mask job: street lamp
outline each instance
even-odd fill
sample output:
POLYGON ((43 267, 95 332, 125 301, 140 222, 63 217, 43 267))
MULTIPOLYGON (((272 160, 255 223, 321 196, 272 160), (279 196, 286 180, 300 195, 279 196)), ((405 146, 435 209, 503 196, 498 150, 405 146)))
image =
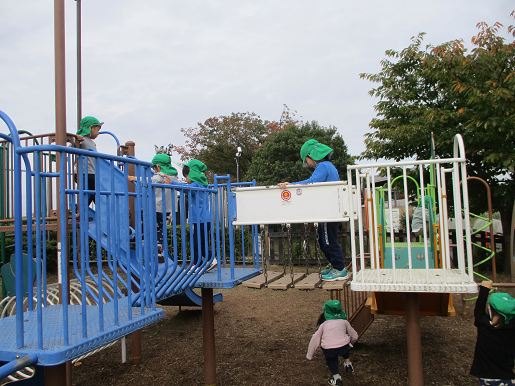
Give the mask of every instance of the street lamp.
POLYGON ((237 183, 239 183, 239 159, 241 156, 242 150, 240 146, 237 147, 236 159, 235 157, 237 168, 237 183))

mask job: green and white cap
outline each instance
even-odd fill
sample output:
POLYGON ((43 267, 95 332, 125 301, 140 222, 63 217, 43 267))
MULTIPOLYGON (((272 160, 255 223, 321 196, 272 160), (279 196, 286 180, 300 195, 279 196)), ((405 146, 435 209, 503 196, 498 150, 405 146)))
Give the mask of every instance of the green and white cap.
POLYGON ((184 164, 184 165, 189 167, 189 172, 188 176, 191 180, 196 182, 204 186, 208 186, 208 182, 206 177, 203 172, 207 170, 207 168, 205 164, 198 160, 194 159, 193 159, 188 162, 189 163, 184 164))
POLYGON ((339 319, 347 320, 347 316, 346 314, 342 309, 341 304, 339 300, 328 300, 322 308, 324 311, 324 315, 326 320, 330 320, 339 319))
POLYGON ((494 293, 489 297, 489 302, 490 306, 500 314, 505 317, 505 322, 508 323, 511 319, 515 317, 515 299, 510 295, 506 293, 494 293))
POLYGON ((303 167, 307 167, 306 158, 308 156, 314 160, 319 161, 326 157, 329 159, 331 159, 333 153, 333 149, 321 143, 314 139, 309 139, 311 140, 306 141, 301 148, 300 153, 301 158, 303 162, 303 167))
POLYGON ((153 157, 152 162, 153 165, 159 165, 163 173, 172 176, 177 176, 178 173, 176 168, 174 168, 171 164, 171 157, 167 154, 158 154, 153 157))
POLYGON ((105 123, 104 122, 100 122, 97 118, 90 116, 85 116, 85 117, 81 119, 79 129, 76 134, 78 135, 85 136, 91 133, 91 126, 101 126, 105 123))

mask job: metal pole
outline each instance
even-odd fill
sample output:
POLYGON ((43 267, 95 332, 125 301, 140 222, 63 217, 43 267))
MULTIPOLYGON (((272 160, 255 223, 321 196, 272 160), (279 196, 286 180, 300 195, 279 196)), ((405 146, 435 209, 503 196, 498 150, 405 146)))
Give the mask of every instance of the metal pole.
MULTIPOLYGON (((133 365, 139 365, 142 361, 141 334, 141 330, 137 330, 131 334, 132 341, 132 345, 133 365)), ((129 199, 129 217, 130 225, 135 229, 136 218, 136 214, 134 208, 134 197, 131 196, 129 199)), ((127 146, 127 156, 135 156, 135 143, 131 141, 127 141, 125 145, 127 146)), ((135 175, 135 169, 134 164, 128 164, 129 169, 128 174, 132 176, 135 175)), ((131 282, 131 290, 136 293, 139 290, 135 284, 131 282)), ((133 184, 129 184, 129 192, 135 192, 135 187, 133 184)), ((134 280, 137 277, 133 276, 134 280)))
MULTIPOLYGON (((55 74, 55 102, 56 124, 56 132, 55 141, 56 145, 66 146, 66 87, 65 64, 65 5, 64 0, 54 0, 54 20, 55 74)), ((45 369, 45 384, 52 385, 68 385, 71 377, 71 372, 67 377, 67 363, 49 367, 45 369)), ((57 252, 58 266, 62 264, 67 264, 67 261, 62 261, 61 256, 62 241, 61 238, 61 216, 66 216, 66 209, 63 214, 60 209, 60 198, 58 193, 57 198, 57 225, 57 244, 58 248, 57 252)), ((68 283, 63 283, 61 276, 59 279, 59 296, 62 301, 63 291, 68 291, 68 283)), ((58 165, 60 165, 60 154, 58 153, 56 159, 58 165)), ((66 275, 68 279, 70 275, 66 275)))
POLYGON ((493 227, 493 214, 491 194, 491 189, 486 181, 478 177, 467 177, 467 180, 476 180, 481 182, 485 187, 487 193, 487 197, 489 220, 490 224, 489 228, 490 232, 490 248, 492 255, 492 267, 493 281, 495 282, 497 281, 496 264, 496 259, 495 254, 496 248, 493 227))
POLYGON ((54 35, 55 53, 55 97, 56 119, 56 145, 66 146, 66 92, 65 59, 65 7, 64 0, 54 0, 54 27, 55 31, 54 35))
POLYGON ((238 146, 237 148, 236 159, 235 157, 237 168, 237 183, 241 182, 240 181, 239 172, 239 160, 241 156, 242 152, 242 150, 240 146, 238 146))
MULTIPOLYGON (((66 146, 66 103, 65 80, 65 15, 64 0, 54 0, 54 18, 55 40, 55 98, 56 120, 56 145, 66 146)), ((60 220, 57 223, 57 242, 58 248, 57 253, 58 265, 67 263, 61 261, 61 239, 60 220)), ((56 211, 58 220, 62 214, 63 217, 66 213, 60 213, 60 198, 58 193, 56 211)), ((59 277, 60 296, 61 296, 62 286, 61 277, 59 277)), ((60 154, 57 152, 57 165, 60 165, 60 154)))
MULTIPOLYGON (((131 227, 135 228, 135 223, 136 219, 135 214, 135 208, 134 197, 130 195, 129 200, 129 219, 131 227)), ((133 141, 129 141, 124 144, 127 148, 127 157, 135 156, 135 144, 133 141)), ((134 164, 128 164, 128 172, 129 176, 135 176, 135 168, 134 164)), ((134 184, 129 184, 129 193, 135 193, 135 188, 134 184)))
POLYGON ((216 366, 215 347, 214 324, 213 290, 212 288, 201 288, 202 302, 203 330, 204 354, 205 378, 205 386, 216 386, 216 366))
POLYGON ((239 157, 236 157, 237 173, 237 183, 239 183, 239 157))
POLYGON ((80 127, 80 121, 82 118, 82 81, 81 58, 81 0, 76 0, 77 2, 77 63, 77 131, 80 127))
POLYGON ((406 321, 407 343, 408 364, 409 386, 423 386, 423 375, 422 358, 421 337, 419 303, 418 293, 405 293, 405 313, 406 321))

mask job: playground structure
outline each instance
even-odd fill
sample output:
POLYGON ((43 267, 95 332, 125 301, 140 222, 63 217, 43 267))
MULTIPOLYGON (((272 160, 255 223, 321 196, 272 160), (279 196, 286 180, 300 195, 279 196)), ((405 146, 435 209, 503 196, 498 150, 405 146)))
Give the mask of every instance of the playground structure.
MULTIPOLYGON (((335 289, 345 306, 353 305, 349 316, 356 316, 355 323, 369 324, 371 319, 361 320, 357 305, 362 307, 368 290, 385 298, 397 296, 395 307, 403 300, 408 329, 410 381, 412 385, 421 384, 421 362, 419 316, 425 305, 432 302, 424 296, 436 295, 442 300, 439 306, 443 313, 448 311, 449 293, 476 293, 476 285, 473 281, 465 162, 462 137, 456 137, 454 159, 349 166, 349 182, 355 172, 355 186, 345 182, 298 185, 294 188, 256 187, 254 183, 232 184, 229 176, 216 176, 214 185, 202 189, 175 185, 151 184, 150 164, 131 157, 113 156, 51 144, 22 145, 14 125, 6 115, 0 114, 12 134, 1 136, 9 145, 8 159, 12 159, 8 180, 14 194, 13 226, 7 219, 1 221, 15 229, 14 264, 16 295, 13 315, 0 320, 3 328, 16 331, 9 341, 0 341, 0 359, 9 363, 3 367, 3 376, 20 367, 36 364, 52 368, 105 346, 162 317, 162 311, 155 307, 156 303, 180 305, 184 298, 201 303, 208 319, 206 335, 212 338, 213 288, 231 288, 258 275, 262 269, 268 287, 266 265, 260 266, 257 225, 271 224, 314 223, 329 221, 348 222, 351 230, 352 281, 319 284, 319 272, 308 276, 317 279, 305 287, 291 273, 286 287, 335 289), (373 194, 374 178, 379 168, 385 168, 387 176, 387 202, 392 202, 392 168, 402 168, 405 198, 409 196, 407 186, 408 166, 418 166, 421 203, 425 201, 424 166, 435 164, 438 177, 435 186, 434 212, 438 219, 433 236, 429 234, 423 210, 423 239, 425 267, 413 268, 414 254, 407 249, 407 269, 399 268, 395 262, 395 250, 407 247, 396 242, 392 226, 389 234, 381 223, 380 195, 373 194), (204 228, 204 244, 212 253, 196 257, 194 245, 201 251, 200 236, 195 240, 186 225, 186 213, 193 194, 202 194, 209 205, 212 223, 209 231, 204 228), (159 264, 157 256, 155 201, 156 188, 161 190, 165 212, 172 212, 172 224, 164 240, 165 261, 159 264), (61 242, 58 286, 47 282, 46 262, 48 258, 45 247, 49 229, 57 230, 61 242), (448 231, 449 206, 454 209, 454 218, 460 218, 465 213, 463 222, 457 220, 458 234, 456 268, 451 267, 450 246, 446 235, 448 231), (80 176, 84 173, 85 157, 96 158, 96 190, 88 190, 80 176), (165 194, 166 189, 180 193, 180 199, 167 209, 165 194), (235 246, 241 240, 241 266, 236 267, 235 246), (95 195, 95 205, 88 208, 87 201, 89 194, 95 195), (35 289, 30 280, 23 280, 25 265, 27 278, 37 277, 35 289), (201 287, 204 302, 191 291, 201 287), (366 235, 365 220, 382 226, 370 226, 366 235), (137 183, 128 183, 129 174, 137 177, 137 183), (45 329, 49 321, 58 327, 53 330, 45 329), (350 287, 354 293, 345 291, 342 299, 340 291, 350 287), (446 189, 448 176, 452 180, 451 189, 446 189), (216 257, 216 269, 208 270, 216 257), (53 212, 56 204, 63 216, 53 212), (26 331, 27 319, 34 327, 26 331), (26 256, 36 257, 30 265, 26 256), (391 265, 385 268, 385 259, 390 259, 391 265)), ((214 379, 214 355, 206 357, 206 370, 214 379)), ((383 309, 376 312, 387 312, 391 306, 383 301, 383 309)), ((284 235, 291 240, 291 226, 284 235)), ((291 267, 291 247, 287 255, 291 267)), ((266 250, 262 248, 264 262, 266 250)), ((261 240, 265 239, 262 227, 261 240)), ((214 339, 208 347, 214 347, 214 339)))
MULTIPOLYGON (((411 385, 423 385, 420 325, 420 315, 446 315, 452 312, 452 293, 477 293, 477 285, 474 280, 469 212, 465 151, 462 136, 456 135, 454 142, 454 157, 450 159, 438 159, 349 166, 348 171, 348 181, 355 181, 358 193, 365 192, 364 201, 367 217, 359 216, 357 225, 351 222, 351 243, 353 266, 352 290, 373 292, 372 305, 376 312, 391 314, 405 314, 408 350, 408 371, 411 385), (374 193, 375 177, 380 170, 386 171, 387 201, 392 208, 392 171, 401 170, 405 214, 409 214, 408 199, 411 193, 408 189, 408 171, 411 167, 418 169, 418 189, 422 208, 422 241, 412 246, 411 237, 404 243, 396 242, 392 224, 387 233, 384 224, 384 209, 374 193), (450 217, 456 218, 456 268, 451 263, 448 221, 450 217), (425 170, 435 168, 435 177, 426 190, 425 170), (368 231, 369 249, 365 251, 364 238, 366 221, 370 224, 368 231), (369 267, 365 259, 365 253, 370 254, 369 267), (414 264, 414 260, 422 260, 423 264, 414 264), (428 201, 428 214, 423 208, 428 201)), ((406 215, 406 229, 411 230, 409 215, 406 215)), ((388 223, 393 224, 392 211, 388 223)))
MULTIPOLYGON (((181 305, 191 301, 213 308, 213 288, 231 288, 260 274, 257 225, 286 223, 285 235, 289 240, 288 263, 291 267, 291 225, 331 221, 348 222, 351 229, 352 282, 320 283, 320 272, 307 275, 308 283, 297 280, 295 274, 285 275, 286 287, 335 290, 354 323, 361 323, 365 330, 373 319, 361 317, 366 291, 374 292, 376 302, 375 312, 407 314, 408 341, 419 341, 418 318, 429 305, 437 304, 437 315, 448 314, 450 293, 475 293, 477 288, 472 276, 468 198, 463 144, 460 137, 456 138, 454 159, 349 166, 349 182, 354 170, 356 184, 352 186, 345 182, 298 185, 290 189, 248 186, 254 183, 231 184, 229 176, 216 177, 213 185, 206 188, 151 184, 150 164, 131 157, 113 156, 52 144, 29 144, 22 147, 13 123, 2 113, 12 135, 1 135, 5 142, 3 159, 12 160, 3 181, 8 181, 14 200, 13 220, 3 219, 4 227, 15 227, 15 253, 9 264, 14 272, 16 297, 9 299, 10 315, 0 320, 4 328, 16 331, 15 335, 0 344, 0 358, 9 364, 3 367, 5 374, 23 365, 57 366, 97 350, 162 317, 162 311, 155 307, 156 303, 181 305), (394 168, 401 166, 405 197, 409 197, 407 169, 415 164, 419 169, 419 179, 416 185, 421 202, 428 202, 429 216, 423 210, 422 259, 412 251, 410 238, 403 244, 396 242, 392 226, 388 234, 384 219, 385 202, 391 207, 394 168), (211 227, 195 240, 187 228, 186 215, 193 194, 203 194, 211 214, 211 227), (164 240, 165 261, 157 262, 155 196, 157 188, 163 196, 164 211, 172 213, 172 224, 164 240), (47 253, 45 246, 50 228, 57 231, 62 244, 58 283, 48 284, 46 272, 47 253), (450 246, 446 235, 448 231, 449 205, 454 209, 454 218, 460 218, 465 213, 463 221, 457 221, 458 233, 456 268, 451 267, 450 246), (80 176, 87 172, 85 157, 96 158, 96 190, 89 190, 80 176), (379 168, 386 168, 388 189, 374 195, 374 178, 379 168), (436 184, 428 190, 424 183, 424 167, 434 163, 437 174, 436 184), (394 258, 400 247, 405 250, 407 268, 400 268, 394 258), (166 189, 179 194, 180 199, 167 208, 166 189), (201 251, 201 239, 212 252, 202 256, 196 256, 194 245, 201 251), (236 267, 235 244, 241 240, 241 267, 236 267), (210 301, 204 302, 193 290, 200 287, 210 301), (87 201, 90 194, 96 195, 94 207, 88 207, 87 201), (425 267, 416 268, 412 262, 416 258, 424 261, 425 267), (429 190, 434 188, 435 198, 426 200, 429 190), (58 328, 48 331, 45 327, 49 321, 58 328), (129 174, 137 177, 137 183, 128 183, 129 174), (207 270, 216 257, 217 269, 207 270), (450 192, 446 189, 448 176, 452 181, 450 192), (56 215, 55 204, 64 215, 56 215), (34 326, 28 335, 27 322, 34 326), (36 276, 36 286, 28 279, 36 276), (36 257, 31 265, 28 256, 36 257), (365 238, 367 220, 370 225, 365 238)), ((421 355, 416 345, 410 344, 410 378, 415 384, 421 370, 421 355)), ((267 266, 262 264, 265 285, 274 288, 268 277, 267 266)), ((410 218, 406 216, 406 227, 410 230, 410 218)), ((320 257, 315 244, 319 269, 320 257)), ((261 240, 265 239, 262 227, 261 240)))
MULTIPOLYGON (((180 193, 180 200, 167 209, 163 199, 165 212, 176 213, 176 205, 180 216, 180 224, 175 216, 164 240, 165 260, 159 264, 156 234, 155 186, 151 182, 151 164, 131 157, 113 156, 54 144, 50 135, 47 143, 33 138, 26 139, 23 147, 14 124, 6 114, 0 111, 0 117, 7 125, 10 135, 0 134, 3 141, 3 161, 10 160, 2 180, 12 194, 3 198, 3 208, 14 208, 4 213, 2 221, 2 246, 6 247, 6 232, 14 230, 14 252, 11 263, 15 286, 15 297, 8 300, 10 309, 0 321, 4 331, 13 331, 0 339, 0 361, 8 363, 1 368, 3 377, 24 366, 36 365, 45 367, 45 384, 63 384, 63 365, 139 330, 161 319, 163 312, 155 304, 176 304, 178 295, 187 298, 180 300, 207 307, 222 298, 218 295, 213 296, 212 288, 230 288, 259 273, 259 262, 257 258, 257 227, 241 228, 241 247, 243 258, 240 266, 236 268, 234 248, 235 233, 226 216, 232 198, 230 177, 216 177, 214 186, 203 189, 174 185, 160 186, 162 194, 169 189, 180 193), (186 222, 187 198, 191 204, 193 194, 202 195, 209 206, 213 226, 211 232, 205 231, 202 239, 209 251, 204 255, 194 252, 202 250, 200 233, 195 241, 186 222), (52 257, 46 248, 51 230, 57 233, 57 254, 58 272, 57 283, 52 283, 47 267, 52 257), (83 175, 87 173, 87 157, 95 159, 95 190, 89 190, 83 175), (193 288, 201 288, 205 302, 194 292, 193 288), (129 183, 128 175, 136 175, 138 183, 129 183), (88 206, 89 195, 96 197, 93 206, 88 206), (208 270, 215 258, 217 262, 216 269, 208 270)), ((8 255, 5 248, 2 255, 5 263, 8 255)), ((134 358, 142 354, 133 350, 134 358)), ((73 145, 74 136, 68 135, 73 145)))
MULTIPOLYGON (((408 343, 408 362, 410 385, 423 385, 420 325, 420 315, 446 315, 452 312, 452 293, 477 293, 477 285, 474 281, 471 246, 465 151, 462 138, 458 134, 454 144, 454 157, 450 159, 437 159, 348 166, 348 183, 341 183, 342 189, 337 193, 329 191, 330 183, 299 185, 282 190, 275 188, 247 188, 235 189, 237 208, 233 224, 252 224, 261 223, 274 224, 337 221, 349 222, 351 234, 352 273, 351 290, 360 293, 374 292, 375 312, 406 315, 408 343), (422 233, 418 242, 412 244, 411 237, 401 243, 395 239, 393 224, 387 232, 385 221, 385 204, 392 208, 392 171, 401 172, 405 209, 409 214, 408 201, 410 194, 408 187, 408 171, 412 168, 418 169, 417 191, 423 209, 427 201, 429 214, 422 210, 422 233), (457 221, 456 268, 451 265, 448 223, 452 210, 457 221), (375 178, 381 170, 386 173, 386 191, 375 194, 375 178), (425 171, 434 168, 435 172, 434 184, 425 184, 425 171), (417 265, 414 260, 420 260, 417 265)), ((406 229, 411 229, 409 216, 406 216, 406 229)), ((389 225, 394 223, 390 210, 389 225)), ((291 276, 291 287, 297 286, 291 276)))

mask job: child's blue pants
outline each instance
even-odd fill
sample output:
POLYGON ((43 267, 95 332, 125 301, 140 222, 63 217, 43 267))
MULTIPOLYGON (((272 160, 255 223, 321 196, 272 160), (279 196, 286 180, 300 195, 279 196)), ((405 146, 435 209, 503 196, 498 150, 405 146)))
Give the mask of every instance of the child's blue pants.
POLYGON ((334 269, 341 271, 345 268, 344 260, 344 256, 340 245, 337 238, 339 222, 333 222, 329 223, 319 223, 318 237, 318 241, 321 249, 327 259, 334 269))

